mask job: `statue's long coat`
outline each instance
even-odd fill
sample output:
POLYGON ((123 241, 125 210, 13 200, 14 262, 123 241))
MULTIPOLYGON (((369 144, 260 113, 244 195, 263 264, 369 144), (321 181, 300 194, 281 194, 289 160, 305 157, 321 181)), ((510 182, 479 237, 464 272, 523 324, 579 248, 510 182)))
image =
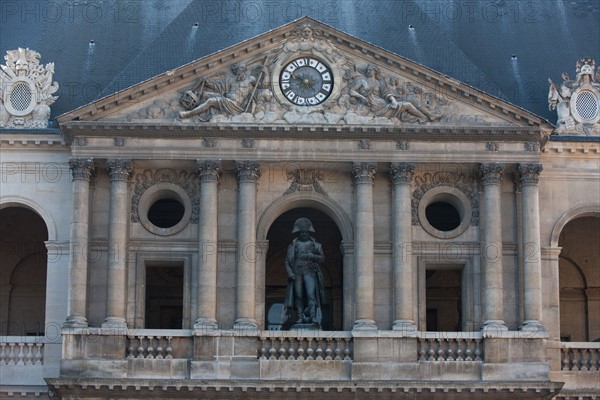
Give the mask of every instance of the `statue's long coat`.
MULTIPOLYGON (((324 282, 321 270, 316 262, 317 267, 317 271, 316 275, 317 279, 316 286, 316 294, 317 308, 327 304, 324 288, 324 282)), ((295 255, 295 246, 297 239, 294 239, 288 247, 285 263, 286 270, 294 271, 295 255)), ((294 290, 294 285, 292 281, 289 281, 286 291, 285 306, 292 308, 294 307, 294 299, 295 295, 294 290)), ((323 255, 323 253, 321 244, 317 243, 312 237, 310 239, 315 247, 316 253, 323 255)), ((297 279, 301 279, 299 276, 297 279)))

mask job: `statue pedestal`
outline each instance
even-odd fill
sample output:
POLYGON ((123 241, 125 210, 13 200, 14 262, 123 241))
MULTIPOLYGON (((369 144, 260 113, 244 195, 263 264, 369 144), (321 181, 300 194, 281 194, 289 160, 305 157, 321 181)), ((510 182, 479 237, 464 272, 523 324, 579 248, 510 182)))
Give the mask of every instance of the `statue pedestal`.
POLYGON ((314 323, 296 323, 290 327, 290 330, 321 330, 321 328, 320 324, 314 323))

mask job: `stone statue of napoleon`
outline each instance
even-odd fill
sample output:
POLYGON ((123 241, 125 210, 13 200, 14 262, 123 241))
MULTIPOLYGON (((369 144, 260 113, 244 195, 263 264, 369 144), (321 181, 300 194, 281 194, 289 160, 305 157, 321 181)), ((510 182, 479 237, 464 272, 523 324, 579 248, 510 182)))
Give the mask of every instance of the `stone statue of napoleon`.
POLYGON ((323 277, 320 266, 324 261, 322 246, 309 234, 315 232, 311 221, 306 218, 298 218, 295 223, 292 232, 298 235, 289 246, 285 262, 285 266, 288 277, 288 285, 286 293, 285 306, 296 310, 297 316, 296 324, 291 328, 308 328, 319 329, 321 321, 318 316, 317 310, 327 303, 324 291, 323 277))

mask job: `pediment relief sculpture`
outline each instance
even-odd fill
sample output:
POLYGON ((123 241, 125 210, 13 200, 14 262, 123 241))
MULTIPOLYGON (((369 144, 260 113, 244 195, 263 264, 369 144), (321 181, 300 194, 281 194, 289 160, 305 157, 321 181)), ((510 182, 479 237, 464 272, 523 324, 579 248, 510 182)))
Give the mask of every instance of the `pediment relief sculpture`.
POLYGON ((8 51, 4 58, 7 65, 0 65, 3 73, 0 73, 0 128, 47 128, 50 115, 50 106, 58 97, 52 96, 59 88, 58 84, 53 81, 54 63, 49 63, 45 65, 40 64, 40 53, 29 49, 18 48, 17 50, 8 51))
POLYGON ((600 135, 600 69, 595 72, 595 61, 591 59, 582 59, 576 63, 576 76, 573 81, 565 71, 562 75, 563 81, 559 87, 549 78, 550 87, 548 96, 549 109, 557 111, 558 119, 554 134, 569 135, 600 135))
POLYGON ((379 65, 370 60, 357 57, 331 41, 322 29, 305 22, 297 25, 286 35, 284 40, 259 58, 241 60, 228 67, 196 80, 192 86, 167 93, 163 97, 127 114, 127 121, 164 120, 181 125, 198 125, 206 123, 222 123, 334 125, 454 125, 507 126, 511 123, 442 93, 423 83, 408 78, 384 65, 379 65))

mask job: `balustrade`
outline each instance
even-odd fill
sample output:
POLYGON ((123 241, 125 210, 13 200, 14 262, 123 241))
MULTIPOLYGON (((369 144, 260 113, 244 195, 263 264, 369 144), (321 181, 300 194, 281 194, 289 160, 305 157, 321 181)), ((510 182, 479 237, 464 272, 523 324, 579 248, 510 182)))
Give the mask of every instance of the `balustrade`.
POLYGON ((0 366, 5 365, 43 365, 44 359, 44 344, 41 337, 24 337, 22 338, 3 338, 0 342, 0 366))
POLYGON ((127 335, 127 359, 162 359, 185 358, 191 358, 190 354, 192 341, 191 334, 185 333, 181 331, 168 332, 170 333, 150 330, 136 330, 127 335))
POLYGON ((450 361, 463 362, 482 361, 483 353, 483 342, 480 333, 469 333, 459 333, 455 335, 450 335, 444 332, 444 336, 430 337, 426 335, 418 338, 418 361, 450 361))
POLYGON ((335 360, 342 361, 352 360, 352 339, 350 335, 333 334, 328 336, 323 336, 319 335, 311 336, 306 335, 296 336, 285 335, 279 336, 264 336, 259 338, 258 359, 281 360, 335 360))
POLYGON ((560 370, 567 371, 600 371, 600 343, 578 342, 567 342, 562 343, 561 354, 562 365, 560 370))

